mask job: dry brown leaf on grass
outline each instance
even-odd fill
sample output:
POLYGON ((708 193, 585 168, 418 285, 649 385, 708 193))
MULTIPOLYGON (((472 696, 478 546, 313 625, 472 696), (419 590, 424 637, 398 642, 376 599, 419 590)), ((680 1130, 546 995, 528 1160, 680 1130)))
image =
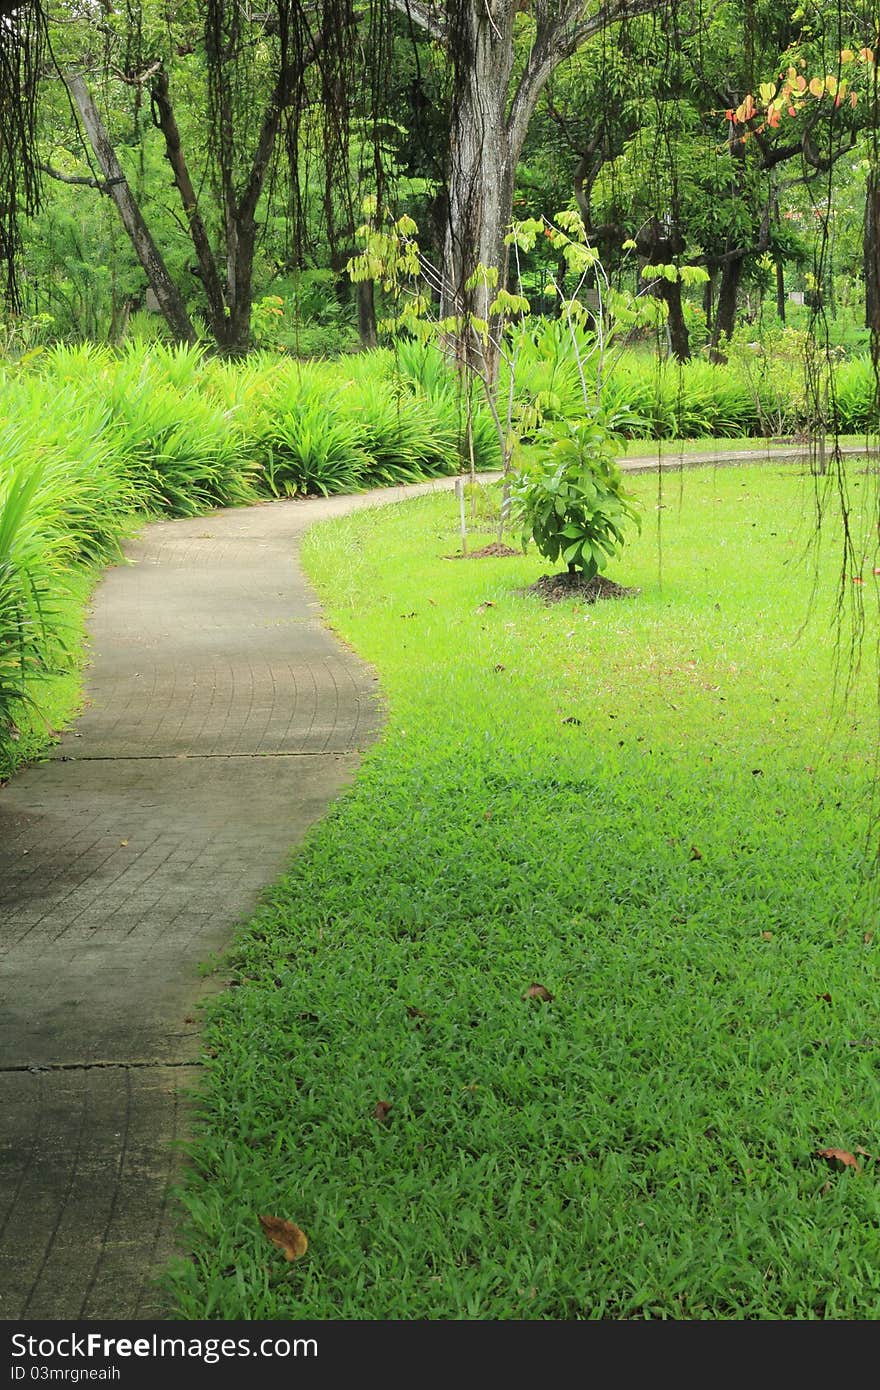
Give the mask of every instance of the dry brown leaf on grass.
POLYGON ((703 856, 700 850, 696 846, 692 844, 690 848, 690 859, 693 861, 702 860, 703 856))
POLYGON ((287 1260, 292 1261, 304 1255, 308 1247, 308 1240, 304 1232, 292 1222, 272 1215, 260 1215, 258 1219, 268 1239, 281 1250, 287 1260))
POLYGON ((406 1007, 406 1011, 409 1017, 413 1019, 428 1019, 428 1014, 414 1006, 408 1005, 406 1007))
POLYGON ((861 1172, 861 1166, 853 1154, 845 1150, 833 1148, 815 1150, 815 1156, 845 1168, 849 1167, 854 1168, 856 1172, 861 1172))
POLYGON ((373 1112, 373 1117, 380 1123, 387 1123, 388 1117, 392 1107, 391 1103, 380 1099, 377 1103, 373 1112))
POLYGON ((542 984, 533 982, 522 996, 523 999, 536 998, 545 1001, 552 1001, 554 997, 552 993, 542 984))

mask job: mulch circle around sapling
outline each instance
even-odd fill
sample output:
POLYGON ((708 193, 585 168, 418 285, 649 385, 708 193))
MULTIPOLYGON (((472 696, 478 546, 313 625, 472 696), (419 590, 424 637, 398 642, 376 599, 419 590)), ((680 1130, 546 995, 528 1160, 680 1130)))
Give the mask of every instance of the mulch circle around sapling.
POLYGON ((585 580, 583 573, 564 571, 549 575, 543 575, 534 583, 519 592, 526 594, 535 594, 549 604, 575 598, 587 603, 594 603, 600 600, 632 597, 640 593, 640 589, 624 587, 599 574, 585 580))

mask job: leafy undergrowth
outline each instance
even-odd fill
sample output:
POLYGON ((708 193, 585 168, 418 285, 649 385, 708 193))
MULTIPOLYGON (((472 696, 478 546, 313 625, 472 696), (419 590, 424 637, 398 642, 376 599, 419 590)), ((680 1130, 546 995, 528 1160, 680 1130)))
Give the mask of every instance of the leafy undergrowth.
POLYGON ((15 720, 8 722, 0 735, 0 787, 25 765, 41 759, 82 707, 83 699, 82 671, 87 655, 84 629, 88 602, 99 575, 95 567, 70 572, 64 585, 54 597, 53 617, 56 625, 55 637, 46 647, 46 669, 35 673, 30 686, 31 701, 15 701, 15 720))
MULTIPOLYGON (((546 568, 534 555, 454 565, 455 501, 436 496, 314 529, 304 556, 336 627, 380 671, 389 723, 354 787, 322 823, 238 939, 231 968, 239 984, 214 1003, 205 1039, 210 1059, 186 1192, 192 1255, 172 1272, 178 1317, 242 1319, 870 1318, 880 1316, 880 1018, 876 898, 864 881, 876 741, 876 671, 869 638, 847 702, 833 694, 838 535, 828 519, 821 556, 806 553, 815 522, 810 481, 793 468, 690 472, 658 503, 656 479, 636 479, 644 510, 658 517, 609 573, 641 594, 611 603, 546 605, 519 592, 546 568), (260 1228, 265 1214, 296 1223, 308 1236, 307 1254, 288 1262, 260 1228)), ((861 599, 876 626, 875 556, 867 554, 861 599)))

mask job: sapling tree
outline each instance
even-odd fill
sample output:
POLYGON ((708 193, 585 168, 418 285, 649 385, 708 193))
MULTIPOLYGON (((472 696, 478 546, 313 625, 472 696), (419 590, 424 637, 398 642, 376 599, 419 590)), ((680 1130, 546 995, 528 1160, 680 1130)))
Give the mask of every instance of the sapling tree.
POLYGON ((554 420, 556 403, 540 393, 526 402, 517 391, 518 346, 536 325, 527 296, 498 287, 496 268, 479 265, 472 278, 486 290, 487 318, 475 315, 465 292, 459 297, 419 249, 416 224, 410 216, 378 218, 375 199, 365 203, 366 220, 357 233, 362 250, 347 265, 352 280, 372 279, 381 285, 391 311, 379 328, 390 335, 409 335, 447 355, 458 368, 463 393, 470 409, 475 385, 495 422, 502 465, 502 498, 499 520, 499 540, 515 503, 521 520, 543 555, 593 575, 623 543, 623 523, 638 519, 614 461, 620 421, 609 419, 603 409, 603 387, 613 361, 612 350, 622 329, 662 318, 667 306, 645 293, 637 297, 612 289, 576 210, 559 212, 554 220, 530 217, 512 225, 504 238, 518 270, 520 253, 531 253, 544 237, 568 272, 577 276, 573 294, 566 298, 552 276, 549 289, 556 293, 581 387, 581 401, 575 419, 554 420), (598 312, 587 307, 579 297, 589 281, 600 300, 598 312), (457 311, 447 315, 435 309, 438 302, 457 311))

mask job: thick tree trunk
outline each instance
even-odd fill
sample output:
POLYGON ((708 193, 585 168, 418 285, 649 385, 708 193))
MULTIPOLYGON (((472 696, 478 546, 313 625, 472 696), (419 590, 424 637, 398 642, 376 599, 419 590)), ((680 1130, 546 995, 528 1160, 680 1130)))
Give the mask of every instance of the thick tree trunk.
MULTIPOLYGON (((495 292, 493 287, 465 288, 478 263, 498 272, 498 287, 506 285, 508 256, 504 240, 512 215, 515 172, 528 127, 540 95, 552 73, 586 41, 615 22, 661 8, 663 0, 635 0, 599 7, 587 16, 587 0, 569 0, 557 5, 540 2, 534 6, 535 33, 522 70, 513 84, 515 24, 524 7, 522 0, 461 0, 447 6, 419 0, 392 0, 393 5, 447 48, 453 68, 453 115, 450 132, 447 223, 445 236, 441 311, 443 318, 469 313, 484 320, 495 292)), ((496 379, 498 359, 497 345, 483 345, 472 332, 466 342, 460 337, 454 346, 459 359, 481 371, 491 391, 496 379)))
POLYGON ((722 363, 727 360, 720 346, 722 339, 729 339, 733 334, 736 322, 738 295, 744 260, 744 253, 731 256, 723 265, 717 307, 716 319, 711 342, 710 360, 715 363, 722 363))
POLYGON ((64 80, 78 109, 89 140, 123 224, 165 319, 177 341, 194 344, 196 335, 181 295, 171 279, 128 184, 92 97, 82 77, 75 73, 67 73, 64 80))
POLYGON ((359 339, 362 349, 367 350, 375 348, 378 342, 374 292, 374 282, 370 280, 358 282, 355 286, 359 339))
MULTIPOLYGON (((519 151, 512 150, 506 117, 509 82, 513 63, 512 12, 499 18, 505 29, 500 31, 488 8, 467 5, 462 8, 461 52, 468 52, 468 61, 458 65, 451 134, 447 218, 441 299, 441 318, 471 315, 488 323, 490 305, 499 287, 506 285, 507 251, 503 241, 512 216, 515 168, 519 151), (498 271, 497 286, 480 283, 468 286, 478 265, 498 271)), ((464 330, 455 347, 459 356, 493 383, 497 374, 498 348, 491 338, 488 343, 481 341, 479 332, 464 330)))
POLYGON ((672 354, 680 363, 690 360, 689 335, 684 316, 680 281, 671 282, 663 279, 659 282, 657 294, 667 304, 668 314, 669 342, 672 354))

